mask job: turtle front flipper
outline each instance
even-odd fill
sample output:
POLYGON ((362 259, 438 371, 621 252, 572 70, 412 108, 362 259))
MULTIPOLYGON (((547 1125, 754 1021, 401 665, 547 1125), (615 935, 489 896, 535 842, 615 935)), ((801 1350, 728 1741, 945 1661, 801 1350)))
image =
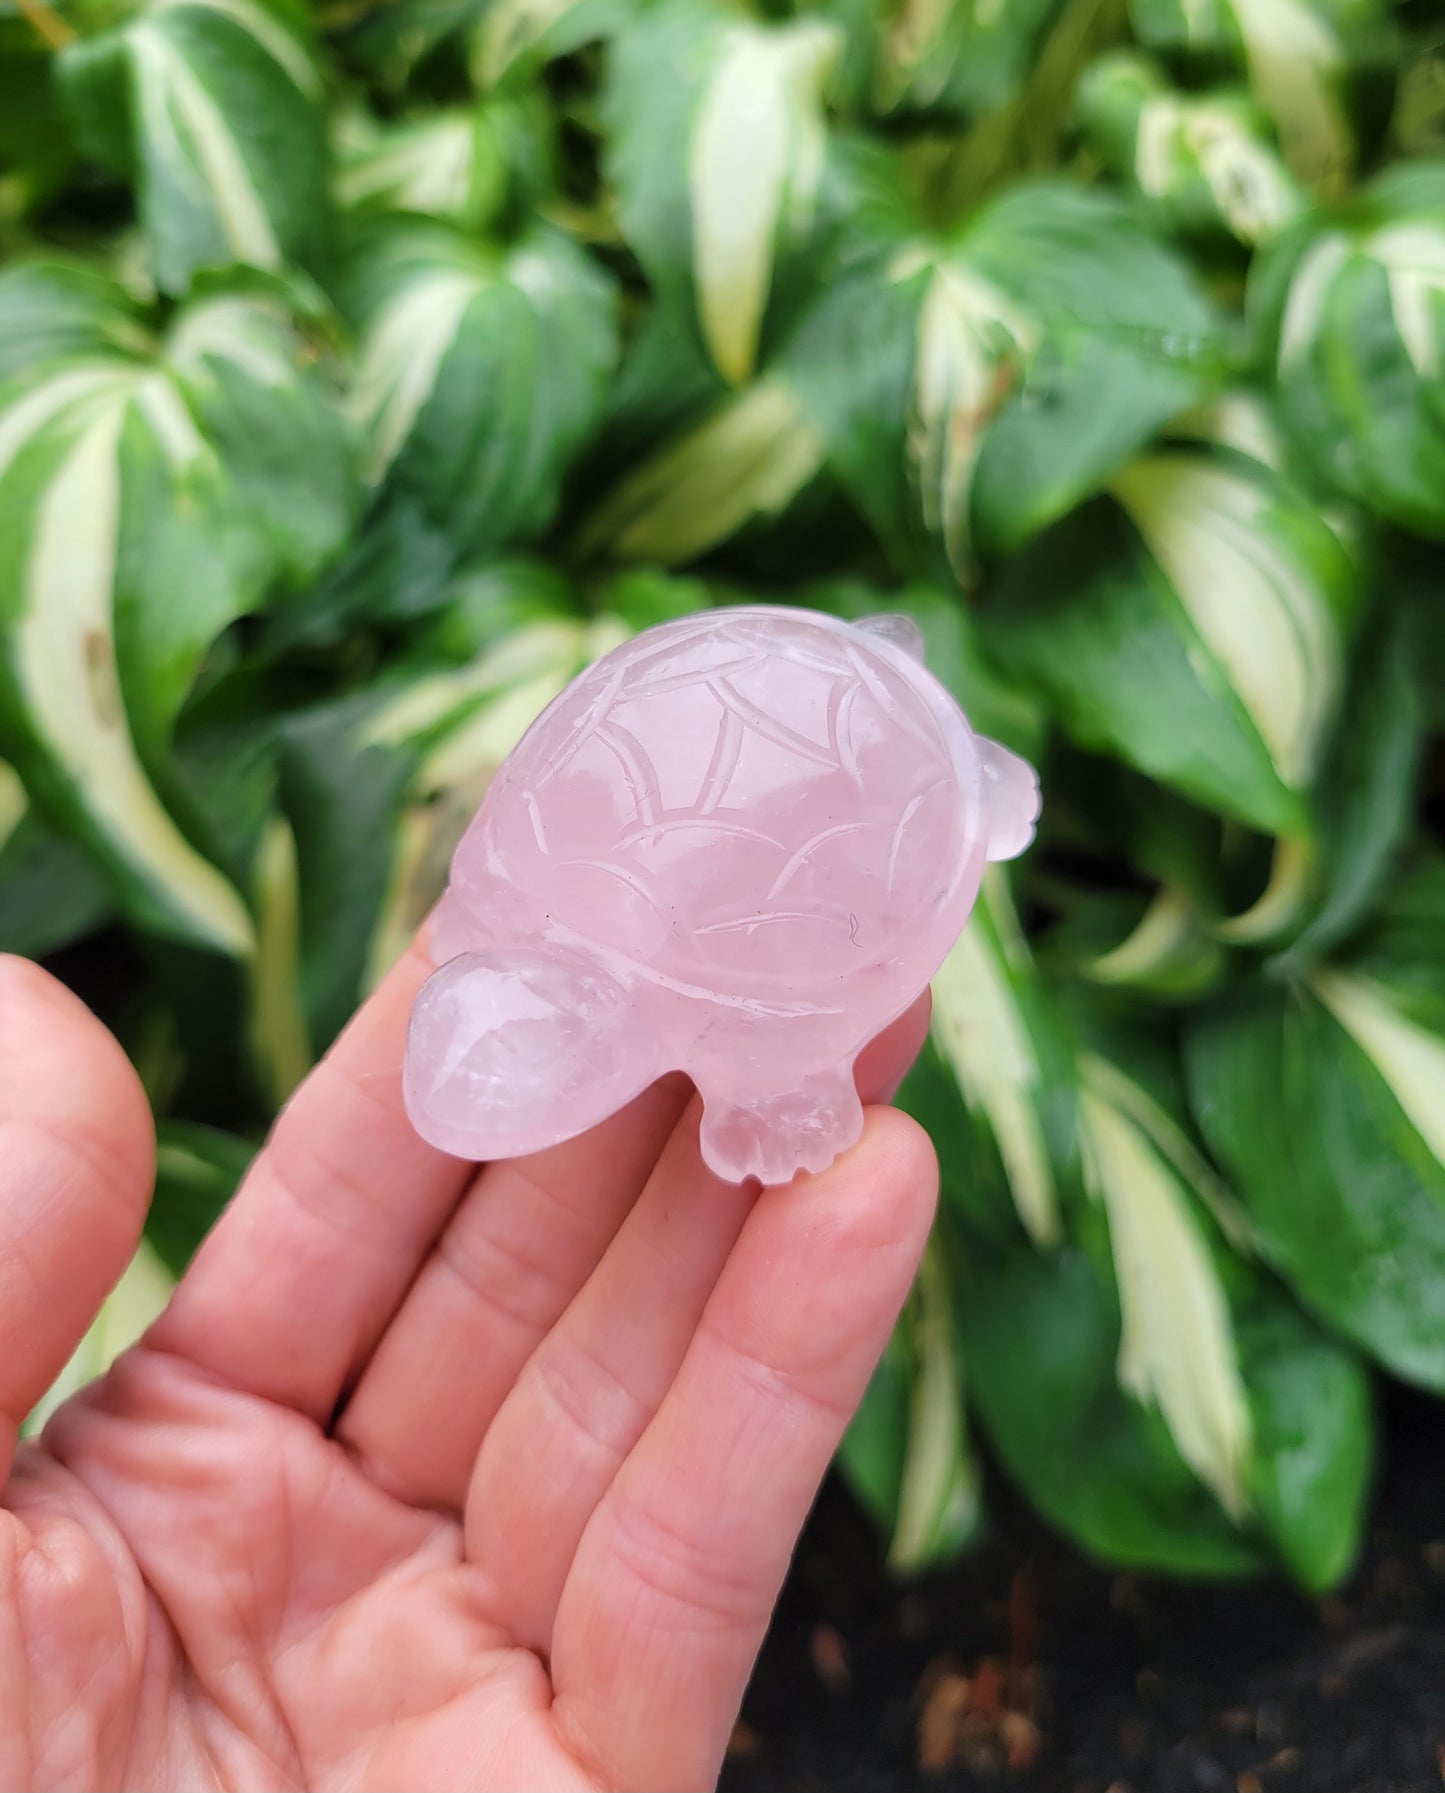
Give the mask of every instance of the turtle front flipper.
POLYGON ((827 1168, 839 1154, 854 1145, 862 1133, 863 1111, 854 1081, 851 1063, 837 1069, 813 1074, 779 1094, 752 1094, 720 1089, 702 1075, 698 1080, 703 1102, 700 1147, 705 1162, 716 1175, 735 1184, 753 1176, 766 1185, 786 1184, 800 1170, 816 1173, 827 1168))
POLYGON ((1032 842, 1041 806, 1039 778, 1030 763, 997 742, 982 736, 976 736, 983 771, 984 787, 989 813, 987 857, 990 861, 1008 861, 1022 853, 1032 842))
POLYGON ((424 985, 412 1013, 403 1087, 408 1114, 420 1135, 439 1148, 462 1158, 483 1160, 529 1154, 570 1138, 601 1122, 646 1088, 660 1073, 648 1028, 637 1018, 634 994, 591 957, 558 946, 504 946, 460 955, 441 967, 424 985))

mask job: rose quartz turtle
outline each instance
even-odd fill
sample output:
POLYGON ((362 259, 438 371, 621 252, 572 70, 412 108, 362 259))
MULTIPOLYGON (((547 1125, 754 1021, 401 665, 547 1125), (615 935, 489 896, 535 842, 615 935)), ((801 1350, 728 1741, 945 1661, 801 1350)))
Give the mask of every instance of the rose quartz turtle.
POLYGON ((863 1118, 852 1075, 856 1054, 921 993, 961 932, 976 896, 985 860, 1015 857, 1031 840, 1039 806, 1037 778, 1023 759, 974 733, 952 698, 922 665, 922 638, 906 616, 852 623, 801 609, 751 607, 712 611, 645 630, 589 668, 542 714, 507 760, 458 848, 431 934, 437 969, 415 1002, 404 1077, 408 1110, 420 1134, 446 1151, 475 1160, 530 1154, 596 1125, 668 1070, 685 1070, 702 1094, 702 1157, 719 1178, 776 1183, 824 1167, 858 1138, 863 1118))

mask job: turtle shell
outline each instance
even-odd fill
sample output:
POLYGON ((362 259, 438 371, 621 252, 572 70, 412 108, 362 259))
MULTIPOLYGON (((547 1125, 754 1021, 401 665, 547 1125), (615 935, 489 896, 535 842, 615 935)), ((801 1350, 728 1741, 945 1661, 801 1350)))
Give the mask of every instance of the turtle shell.
POLYGON ((977 744, 960 710, 921 664, 886 636, 821 614, 760 607, 717 611, 654 628, 612 652, 571 685, 529 730, 494 783, 463 856, 473 877, 529 915, 645 970, 700 991, 748 991, 769 980, 827 980, 901 961, 936 964, 951 944, 977 891, 988 829, 977 744))

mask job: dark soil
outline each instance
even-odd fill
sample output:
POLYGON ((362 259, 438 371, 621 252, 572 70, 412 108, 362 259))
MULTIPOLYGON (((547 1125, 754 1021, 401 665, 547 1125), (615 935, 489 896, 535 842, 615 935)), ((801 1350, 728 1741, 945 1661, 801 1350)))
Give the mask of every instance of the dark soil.
POLYGON ((1281 1582, 1191 1586, 1106 1570, 1081 1560, 996 1483, 989 1537, 956 1567, 900 1587, 882 1568, 877 1540, 841 1485, 830 1481, 807 1528, 730 1751, 722 1793, 975 1793, 1419 1793, 1445 1785, 1445 1412, 1418 1396, 1391 1397, 1388 1448, 1371 1530, 1358 1572, 1339 1594, 1313 1602, 1281 1582))

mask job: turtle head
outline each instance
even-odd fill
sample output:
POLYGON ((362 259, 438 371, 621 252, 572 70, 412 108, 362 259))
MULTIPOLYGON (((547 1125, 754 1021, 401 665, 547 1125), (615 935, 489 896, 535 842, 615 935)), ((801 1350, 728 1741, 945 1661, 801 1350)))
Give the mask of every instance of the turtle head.
POLYGON ((590 955, 550 943, 463 953, 442 966, 424 985, 412 1012, 404 1075, 405 1102, 414 1127, 428 1142, 459 1157, 477 1160, 526 1155, 571 1137, 607 1118, 655 1079, 651 1030, 638 1014, 633 993, 590 955))
POLYGON ((1022 853, 1032 841, 1041 807, 1041 797, 1038 776, 1029 763, 999 743, 982 736, 975 736, 983 771, 983 786, 989 814, 987 857, 991 861, 1011 860, 1022 853))

